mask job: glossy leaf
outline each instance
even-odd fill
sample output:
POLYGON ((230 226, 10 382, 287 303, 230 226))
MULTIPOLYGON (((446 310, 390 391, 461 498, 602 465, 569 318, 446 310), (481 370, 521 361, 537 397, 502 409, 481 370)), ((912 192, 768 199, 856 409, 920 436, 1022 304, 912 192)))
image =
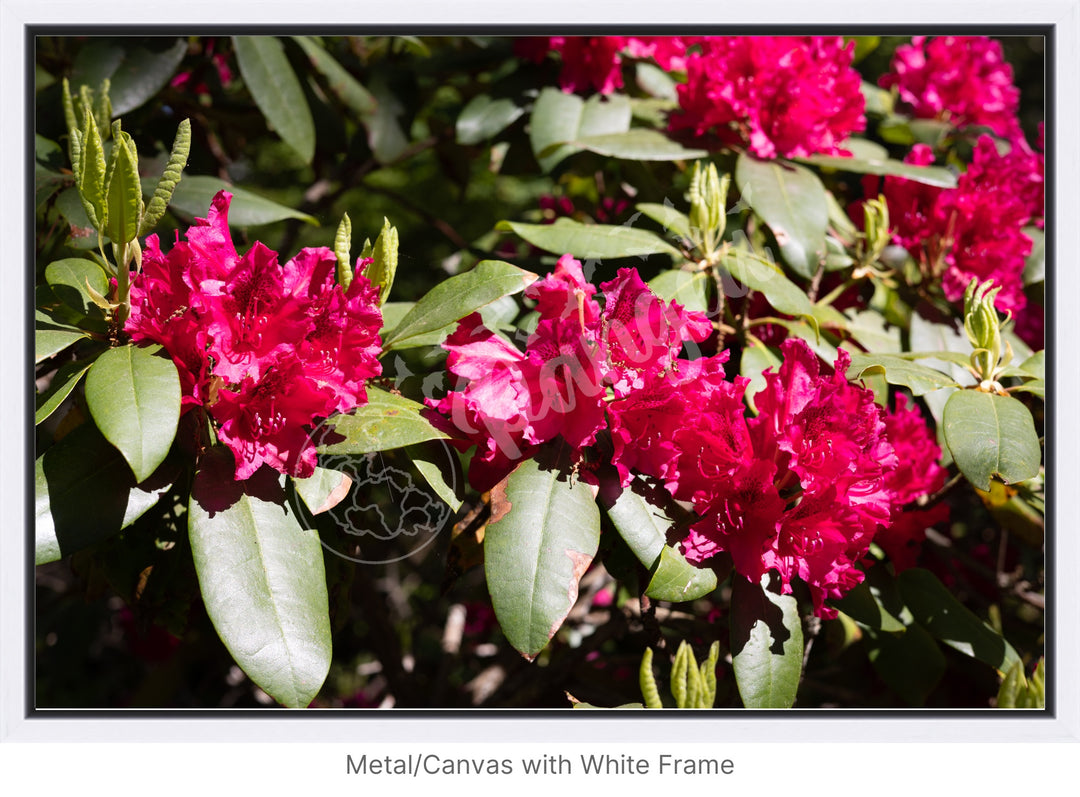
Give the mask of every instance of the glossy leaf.
POLYGON ((733 578, 731 605, 731 644, 732 662, 739 693, 746 708, 789 708, 794 705, 802 668, 803 634, 796 601, 793 595, 779 595, 767 587, 777 576, 767 572, 760 584, 754 584, 737 573, 733 578))
POLYGON ((144 205, 138 169, 138 157, 130 136, 120 129, 117 121, 115 130, 111 157, 107 192, 108 212, 108 221, 106 233, 115 243, 127 243, 137 238, 144 205))
MULTIPOLYGON (((105 191, 106 160, 103 145, 96 125, 87 111, 86 132, 81 138, 79 145, 80 154, 78 167, 75 173, 75 179, 79 197, 89 220, 94 227, 103 231, 107 220, 108 207, 105 191)), ((79 139, 79 132, 72 131, 73 138, 79 139)))
POLYGON ((449 437, 445 433, 437 429, 421 414, 424 410, 423 405, 401 396, 373 387, 367 387, 367 403, 347 414, 335 416, 325 423, 317 441, 319 452, 325 454, 363 454, 394 449, 430 440, 449 437))
POLYGON ((347 492, 352 481, 345 473, 328 468, 316 467, 310 477, 302 478, 292 477, 293 488, 313 515, 327 511, 337 504, 347 492))
POLYGON ((284 501, 276 479, 268 485, 231 480, 232 456, 218 452, 205 458, 192 486, 188 527, 195 568, 207 613, 223 643, 242 670, 269 695, 286 707, 303 708, 316 696, 328 672, 331 658, 331 635, 323 551, 317 532, 302 528, 284 501))
POLYGON ((538 279, 536 275, 501 261, 486 260, 480 262, 471 270, 445 280, 434 287, 408 311, 397 327, 383 338, 384 351, 421 344, 415 342, 423 336, 446 328, 472 313, 504 296, 516 294, 538 279))
POLYGON ((660 600, 679 602, 694 600, 713 591, 717 585, 717 576, 712 570, 692 566, 676 548, 667 544, 667 532, 672 522, 656 507, 630 488, 624 488, 614 502, 606 508, 609 517, 619 533, 638 559, 649 570, 650 578, 644 593, 649 597, 660 600))
POLYGON ((513 123, 524 114, 525 110, 507 98, 494 99, 484 93, 473 98, 463 109, 456 122, 456 136, 458 144, 469 145, 476 145, 493 138, 513 123))
POLYGON ((484 563, 486 579, 496 617, 509 643, 530 661, 543 649, 558 630, 577 598, 579 581, 595 556, 599 541, 599 511, 589 486, 579 481, 571 483, 566 475, 556 470, 543 470, 533 458, 523 462, 492 491, 492 518, 486 528, 484 540, 484 563))
POLYGON ((281 42, 275 36, 234 36, 233 41, 238 65, 245 84, 270 127, 308 163, 313 159, 315 147, 315 129, 311 113, 299 81, 286 56, 281 42))
POLYGON ((890 613, 868 583, 864 581, 852 589, 841 599, 832 601, 834 606, 849 617, 862 625, 875 630, 890 633, 902 633, 906 631, 906 625, 890 613))
POLYGON ((648 282, 648 286, 654 294, 665 301, 678 303, 688 310, 703 312, 708 312, 708 296, 707 292, 709 277, 703 272, 690 272, 682 270, 665 270, 648 282))
POLYGON ((110 76, 109 98, 111 102, 111 114, 114 118, 140 107, 155 96, 172 78, 188 50, 188 43, 184 38, 178 38, 168 48, 158 51, 139 46, 127 50, 123 59, 110 76))
POLYGON ((953 594, 935 575, 921 568, 912 568, 899 573, 897 580, 901 595, 916 621, 935 637, 956 650, 981 661, 1004 674, 1019 660, 1017 653, 1007 641, 960 602, 953 594))
POLYGON ((572 94, 567 94, 556 88, 549 87, 542 90, 533 108, 529 123, 529 133, 532 149, 544 172, 550 171, 560 162, 581 148, 565 142, 573 142, 585 137, 622 133, 629 129, 632 115, 630 103, 627 97, 620 95, 605 96, 598 94, 586 101, 572 94))
MULTIPOLYGON (((215 194, 224 189, 234 195, 229 210, 229 226, 242 227, 264 225, 291 218, 295 218, 313 225, 319 224, 315 218, 239 187, 233 186, 216 177, 197 175, 187 175, 175 188, 170 200, 170 207, 192 217, 204 218, 215 194)), ((144 191, 149 191, 148 186, 144 184, 144 191)))
POLYGON ((946 658, 932 636, 921 625, 913 624, 901 635, 885 633, 871 635, 872 640, 868 655, 872 665, 882 681, 912 706, 922 706, 944 676, 947 666, 946 658))
POLYGON ((293 40, 302 48, 314 68, 326 79, 330 89, 344 105, 354 111, 359 117, 364 118, 374 113, 378 104, 374 96, 323 47, 310 36, 293 36, 293 40))
POLYGON ((74 328, 48 323, 42 323, 40 319, 35 323, 35 364, 38 364, 59 353, 74 343, 89 337, 85 332, 74 328))
POLYGON ((45 279, 52 289, 54 295, 68 306, 84 315, 98 315, 91 290, 103 295, 108 294, 109 286, 108 277, 98 264, 86 258, 65 258, 51 263, 45 268, 45 279))
POLYGON ((669 233, 673 233, 684 239, 690 239, 691 227, 688 216, 668 204, 650 203, 640 203, 635 206, 640 212, 657 222, 669 233))
POLYGON ((106 439, 118 448, 130 466, 138 482, 147 478, 164 460, 175 437, 180 411, 180 382, 175 364, 168 358, 153 355, 149 349, 132 346, 124 346, 107 350, 92 365, 86 377, 86 398, 92 417, 106 439))
POLYGON ((51 416, 71 393, 81 380, 83 376, 92 364, 93 360, 80 360, 67 363, 60 367, 53 377, 49 387, 45 392, 37 396, 35 418, 35 425, 40 424, 51 416))
POLYGON ((914 395, 919 396, 946 387, 956 387, 957 383, 953 379, 937 370, 895 355, 879 354, 857 354, 853 354, 847 374, 850 380, 856 380, 868 375, 883 374, 888 383, 908 387, 914 395))
POLYGON ((413 464, 427 483, 446 504, 455 512, 461 508, 463 501, 464 486, 458 472, 450 473, 446 471, 444 458, 432 455, 431 451, 435 446, 412 445, 408 447, 406 452, 413 464))
POLYGON ((706 150, 689 149, 672 140, 659 131, 645 128, 634 128, 621 133, 583 136, 571 142, 575 147, 606 156, 627 160, 650 161, 682 161, 705 157, 709 154, 706 150))
POLYGON ((1031 414, 1025 405, 1014 398, 965 389, 950 396, 944 408, 943 423, 945 440, 959 469, 972 484, 982 490, 989 490, 993 479, 998 477, 1008 485, 1037 476, 1041 463, 1041 449, 1031 414))
POLYGON ((948 168, 908 164, 898 160, 883 158, 852 157, 816 155, 804 158, 798 158, 800 162, 819 167, 861 174, 898 176, 916 182, 943 188, 955 188, 957 183, 955 175, 948 168))
POLYGON ((106 441, 92 423, 84 423, 48 449, 35 462, 35 561, 38 565, 53 561, 110 538, 135 521, 154 505, 171 484, 171 475, 162 470, 151 483, 137 488, 130 469, 116 449, 106 441))
POLYGON ((815 174, 800 165, 770 161, 762 161, 744 153, 736 162, 735 179, 743 200, 762 218, 772 231, 785 261, 801 276, 809 278, 817 271, 819 261, 825 256, 825 235, 828 225, 828 213, 825 188, 815 174))
POLYGON ((568 253, 578 258, 599 260, 632 257, 645 257, 652 254, 666 254, 681 260, 680 251, 651 231, 632 227, 581 223, 565 217, 561 217, 551 224, 531 224, 503 221, 495 225, 498 230, 512 231, 538 248, 561 255, 568 253))
MULTIPOLYGON (((814 318, 814 308, 804 292, 787 278, 776 265, 742 249, 734 249, 723 259, 722 264, 730 276, 747 288, 758 291, 766 297, 775 309, 784 314, 814 318)), ((729 296, 745 296, 745 289, 732 291, 726 280, 723 287, 729 296)))

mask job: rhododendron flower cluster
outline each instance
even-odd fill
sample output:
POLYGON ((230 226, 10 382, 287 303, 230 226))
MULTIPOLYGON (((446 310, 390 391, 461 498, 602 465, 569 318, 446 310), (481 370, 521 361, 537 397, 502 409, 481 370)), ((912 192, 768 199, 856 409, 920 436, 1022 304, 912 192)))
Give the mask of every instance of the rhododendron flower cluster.
POLYGON ((677 87, 680 110, 670 117, 671 130, 690 130, 699 135, 714 131, 724 143, 746 146, 759 157, 771 158, 843 153, 842 142, 851 134, 865 129, 865 100, 861 92, 861 77, 851 66, 855 42, 844 43, 842 37, 706 37, 699 41, 700 49, 686 59, 687 82, 677 87))
POLYGON ((1005 60, 999 42, 980 36, 953 36, 930 38, 916 35, 910 44, 897 47, 889 73, 880 78, 879 84, 885 88, 896 88, 901 101, 910 108, 915 117, 947 121, 958 127, 977 125, 989 127, 999 136, 1012 140, 1022 136, 1017 118, 1020 95, 1013 82, 1012 68, 1005 60))
POLYGON ((179 369, 184 409, 203 407, 218 424, 217 438, 234 452, 236 479, 246 479, 264 464, 296 477, 311 476, 317 453, 309 437, 313 423, 334 413, 346 411, 366 403, 365 380, 382 373, 379 362, 381 317, 377 291, 358 273, 346 291, 335 281, 337 258, 329 248, 306 248, 282 266, 276 253, 257 242, 241 257, 232 243, 227 220, 231 194, 223 191, 215 195, 206 219, 198 219, 166 255, 155 234, 147 237, 141 272, 134 277, 131 290, 132 309, 125 328, 135 342, 156 342, 163 346, 179 369))
MULTIPOLYGON (((959 301, 973 278, 983 281, 993 279, 1001 288, 997 301, 999 309, 1015 312, 1023 310, 1027 302, 1023 291, 1022 274, 1033 241, 1021 231, 1037 211, 1041 215, 1043 174, 1041 158, 1018 147, 1004 155, 999 153, 992 137, 984 135, 977 141, 971 166, 959 177, 956 189, 941 189, 893 176, 885 177, 883 190, 894 226, 894 241, 907 249, 934 274, 940 274, 945 295, 951 301, 959 301)), ((905 160, 909 163, 928 166, 934 160, 931 148, 917 144, 905 160)))
POLYGON ((886 541, 900 564, 909 566, 924 528, 943 518, 939 511, 905 512, 908 505, 941 486, 940 450, 917 410, 900 400, 893 415, 876 405, 871 391, 847 381, 848 353, 841 350, 832 373, 825 373, 805 342, 793 338, 782 345, 783 366, 765 374, 766 386, 754 399, 759 415, 748 418, 744 395, 749 379, 725 377, 726 352, 690 360, 679 356, 685 341, 703 341, 712 331, 706 316, 657 299, 631 268, 601 286, 602 308, 576 260, 564 255, 553 274, 527 289, 541 318, 522 351, 483 326, 478 314, 464 320, 446 343, 449 370, 459 380, 456 390, 428 403, 449 419, 443 424, 467 445, 477 445, 468 476, 477 489, 489 489, 541 444, 560 437, 579 463, 605 427, 611 436, 611 461, 624 488, 639 474, 662 483, 675 499, 691 504, 698 516, 683 544, 687 559, 699 563, 723 551, 729 554, 738 573, 756 582, 768 570, 777 570, 787 593, 796 577, 808 585, 819 615, 834 615, 823 601, 842 596, 863 578, 858 566, 875 536, 901 521, 886 541), (905 439, 894 446, 891 432, 905 439))
POLYGON ((605 426, 608 391, 617 397, 643 384, 645 379, 672 366, 684 340, 701 341, 711 333, 711 325, 705 316, 662 301, 647 289, 634 269, 622 269, 615 279, 600 286, 606 299, 603 311, 594 297, 597 289, 585 280, 580 262, 566 254, 559 260, 554 273, 526 288, 526 297, 537 301, 538 323, 522 351, 484 326, 478 313, 463 319, 443 345, 448 352, 447 369, 464 384, 441 400, 428 399, 428 404, 452 421, 449 428, 478 446, 469 470, 470 483, 479 490, 489 489, 539 445, 560 436, 570 447, 575 460, 605 426))

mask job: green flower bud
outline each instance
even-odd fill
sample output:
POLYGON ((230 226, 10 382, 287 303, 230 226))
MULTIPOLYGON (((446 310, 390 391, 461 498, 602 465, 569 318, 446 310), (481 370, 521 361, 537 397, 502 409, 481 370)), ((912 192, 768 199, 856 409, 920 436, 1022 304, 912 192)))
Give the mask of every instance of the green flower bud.
POLYGON ((704 170, 699 162, 695 162, 689 190, 690 208, 689 217, 693 242, 704 256, 712 255, 723 236, 726 226, 726 200, 730 182, 730 175, 720 177, 714 163, 710 163, 704 170))
POLYGON ((993 302, 1001 287, 993 288, 993 281, 989 280, 981 284, 974 278, 965 292, 964 305, 964 327, 970 342, 975 350, 972 356, 972 366, 984 381, 994 381, 995 372, 1002 354, 1002 343, 1000 321, 993 302))

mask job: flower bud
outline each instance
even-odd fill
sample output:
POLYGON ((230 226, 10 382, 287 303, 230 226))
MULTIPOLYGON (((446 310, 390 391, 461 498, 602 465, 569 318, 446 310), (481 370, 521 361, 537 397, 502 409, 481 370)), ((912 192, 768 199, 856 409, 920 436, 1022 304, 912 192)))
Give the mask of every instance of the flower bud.
POLYGON ((975 351, 972 356, 973 367, 986 380, 993 380, 995 370, 1002 355, 1002 346, 1000 324, 994 301, 1001 287, 994 288, 992 279, 980 284, 973 278, 965 293, 964 304, 964 324, 966 333, 975 351))
POLYGON ((700 162, 696 162, 689 189, 690 209, 689 217, 692 235, 696 246, 707 256, 712 254, 722 237, 726 227, 726 199, 731 178, 727 174, 721 179, 715 166, 712 162, 703 171, 700 162))

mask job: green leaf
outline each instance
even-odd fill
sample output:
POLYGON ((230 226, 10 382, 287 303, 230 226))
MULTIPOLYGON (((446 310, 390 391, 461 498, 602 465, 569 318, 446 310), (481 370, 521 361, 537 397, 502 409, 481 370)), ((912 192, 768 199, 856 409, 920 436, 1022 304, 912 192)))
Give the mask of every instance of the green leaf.
POLYGON ((677 602, 694 600, 713 591, 717 585, 716 573, 709 569, 699 568, 689 564, 677 549, 667 544, 667 532, 672 522, 656 507, 631 488, 623 488, 616 500, 606 508, 609 517, 619 533, 638 559, 650 571, 650 579, 644 594, 654 599, 677 602))
POLYGON ((367 387, 368 402, 350 413, 335 416, 327 421, 317 441, 319 452, 323 454, 363 454, 399 448, 430 440, 448 438, 445 433, 435 428, 422 414, 424 406, 407 398, 372 387, 367 387))
POLYGON ((640 88, 654 97, 677 102, 677 83, 667 72, 655 65, 647 62, 637 62, 635 66, 635 80, 640 88))
POLYGON ((1019 368, 1036 379, 1045 379, 1045 351, 1038 351, 1026 359, 1020 364, 1019 368))
POLYGON ((584 224, 565 217, 561 217, 551 224, 531 224, 503 221, 496 224, 496 229, 513 232, 538 248, 561 255, 567 253, 582 259, 614 259, 637 256, 643 258, 651 254, 666 254, 677 259, 682 259, 680 251, 651 231, 632 227, 595 224, 584 224))
POLYGON ((919 568, 912 568, 899 573, 897 580, 903 599, 916 621, 936 638, 960 652, 977 659, 1004 673, 1020 660, 1016 652, 1008 642, 967 608, 929 571, 919 568))
POLYGON ((1037 396, 1041 399, 1045 399, 1045 383, 1043 379, 1033 379, 1011 390, 1018 392, 1027 392, 1037 396))
POLYGON ((888 158, 845 157, 839 156, 814 155, 796 159, 801 162, 818 167, 862 174, 898 176, 918 183, 945 188, 955 188, 957 184, 955 175, 947 167, 919 166, 888 158))
POLYGON ((146 206, 139 223, 139 237, 144 236, 150 232, 164 214, 179 182, 188 159, 191 135, 189 119, 185 119, 179 124, 170 156, 162 175, 155 188, 151 200, 146 206))
POLYGON ((286 56, 281 42, 273 36, 233 36, 234 47, 241 75, 256 104, 272 129, 299 154, 304 163, 311 164, 315 149, 315 129, 311 113, 299 81, 286 56))
POLYGON ((107 350, 94 363, 87 375, 86 396, 91 415, 106 439, 118 448, 131 467, 138 483, 148 478, 165 458, 175 437, 179 418, 181 393, 179 378, 175 364, 169 359, 153 355, 150 350, 133 346, 126 346, 107 350))
MULTIPOLYGON (((233 186, 218 178, 209 176, 188 175, 176 186, 170 201, 170 207, 192 217, 205 217, 213 199, 218 191, 225 190, 233 194, 228 220, 231 227, 240 227, 264 225, 292 218, 317 226, 318 222, 314 217, 279 204, 245 189, 233 186)), ((144 190, 148 191, 148 186, 144 186, 144 190)))
POLYGON ((740 374, 750 379, 744 394, 751 408, 757 413, 754 397, 766 386, 764 371, 770 367, 776 373, 782 364, 781 360, 773 351, 763 344, 757 344, 744 346, 741 353, 740 374))
MULTIPOLYGON (((805 317, 817 326, 814 309, 805 292, 788 279, 776 265, 740 248, 730 250, 722 261, 722 265, 732 277, 750 289, 758 291, 763 294, 777 311, 788 315, 805 317)), ((745 291, 740 291, 728 292, 729 297, 745 295, 745 291)), ((730 286, 725 285, 725 291, 730 286)))
POLYGON ((35 332, 35 364, 38 364, 59 353, 71 345, 81 340, 89 337, 87 333, 74 328, 57 325, 43 325, 40 320, 36 323, 35 332))
POLYGON ((688 310, 702 312, 708 312, 708 297, 707 293, 708 275, 703 272, 690 272, 682 270, 665 270, 648 282, 648 286, 654 294, 665 301, 678 303, 688 310))
POLYGON ((640 203, 636 205, 638 211, 662 225, 666 231, 677 235, 684 239, 690 239, 691 227, 689 219, 687 215, 666 204, 652 203, 640 203))
POLYGON ((1025 286, 1045 282, 1045 234, 1043 230, 1033 226, 1029 226, 1022 229, 1023 234, 1032 240, 1033 244, 1031 252, 1026 259, 1023 274, 1023 282, 1025 286))
POLYGON ((331 90, 345 106, 357 113, 359 117, 366 118, 377 110, 377 102, 374 96, 325 49, 309 36, 292 36, 293 40, 303 49, 312 65, 326 79, 331 90))
POLYGON ((576 148, 593 152, 602 155, 626 160, 649 161, 680 161, 706 157, 709 152, 698 149, 689 149, 672 140, 659 131, 645 128, 635 128, 619 133, 583 136, 569 143, 576 148))
POLYGON ((85 258, 67 258, 51 262, 45 269, 45 280, 52 288, 54 295, 67 305, 85 316, 99 315, 92 295, 88 289, 95 291, 100 295, 105 295, 109 289, 108 279, 104 271, 97 263, 85 258))
POLYGON ((905 624, 888 611, 868 583, 864 581, 851 590, 841 599, 832 601, 832 605, 863 626, 887 633, 901 633, 906 631, 905 624))
POLYGON ((390 225, 388 220, 384 216, 384 224, 377 238, 372 251, 373 262, 368 266, 365 274, 373 285, 380 287, 380 304, 385 302, 391 290, 397 269, 399 240, 396 228, 390 225))
POLYGON ((761 161, 744 152, 736 162, 735 179, 743 199, 765 222, 773 232, 784 259, 799 275, 809 278, 813 276, 821 259, 825 256, 825 235, 828 225, 828 212, 825 188, 814 173, 801 166, 773 161, 761 161))
POLYGON ((579 481, 572 484, 557 470, 543 470, 533 458, 523 462, 492 491, 492 519, 487 525, 483 544, 485 573, 494 611, 505 636, 514 648, 531 661, 541 651, 556 632, 577 599, 579 581, 595 556, 599 541, 599 511, 589 486, 579 481))
POLYGON ((44 393, 37 395, 35 418, 35 426, 48 419, 70 394, 78 384, 82 377, 93 363, 93 359, 69 362, 60 367, 53 377, 48 389, 44 393))
POLYGON ((218 451, 206 457, 194 480, 189 507, 189 538, 203 600, 212 623, 234 660, 256 684, 281 704, 295 708, 306 707, 320 690, 328 672, 331 658, 331 634, 322 547, 317 532, 302 528, 283 500, 267 488, 278 487, 276 480, 265 486, 252 480, 237 482, 232 479, 233 462, 231 454, 218 451))
POLYGON ((35 461, 35 561, 38 565, 57 560, 115 535, 139 518, 156 503, 171 484, 171 475, 162 470, 152 483, 137 488, 131 471, 117 450, 107 442, 93 424, 84 423, 64 437, 35 461))
POLYGON ((868 656, 874 669, 888 687, 913 706, 922 706, 941 680, 947 668, 946 658, 932 636, 921 625, 913 624, 901 635, 869 632, 871 645, 868 656))
POLYGON ((445 470, 445 457, 432 456, 429 452, 428 447, 421 445, 412 445, 407 448, 406 452, 413 464, 427 483, 446 504, 456 513, 463 504, 463 498, 459 493, 464 489, 457 474, 452 474, 445 470))
POLYGON ((140 107, 155 96, 172 78, 188 50, 188 42, 183 38, 175 40, 166 50, 156 51, 139 46, 128 50, 123 59, 109 77, 110 81, 109 96, 112 105, 111 114, 114 118, 140 107))
POLYGON ((544 172, 549 172, 560 162, 581 148, 568 143, 585 137, 621 133, 629 130, 632 114, 629 98, 621 95, 595 95, 587 101, 552 87, 542 89, 533 109, 529 125, 529 133, 532 150, 544 172))
POLYGON ((131 137, 125 132, 120 130, 118 121, 115 128, 110 164, 110 178, 107 189, 108 213, 108 221, 106 233, 114 243, 128 243, 137 237, 143 210, 142 190, 138 170, 138 157, 131 137))
POLYGON ((376 80, 371 83, 371 90, 376 100, 377 106, 375 112, 366 119, 365 124, 368 134, 368 144, 376 161, 381 164, 391 164, 405 153, 409 145, 409 137, 399 121, 405 110, 393 91, 384 81, 376 80))
POLYGON ((475 145, 491 139, 508 127, 524 114, 525 110, 508 98, 492 99, 489 95, 481 94, 473 98, 463 109, 456 122, 456 139, 459 144, 468 145, 475 145))
POLYGON ((347 493, 352 480, 342 472, 328 468, 316 467, 310 477, 304 478, 292 477, 293 488, 313 515, 327 511, 337 504, 347 493))
POLYGON ((733 578, 731 605, 731 644, 732 662, 739 693, 746 708, 789 708, 794 705, 801 673, 803 653, 803 633, 795 598, 791 595, 779 595, 767 587, 778 577, 770 572, 765 574, 761 584, 754 584, 737 573, 733 578))
MULTIPOLYGON (((105 182, 106 164, 104 150, 100 135, 88 109, 86 115, 86 125, 87 129, 81 142, 80 168, 75 172, 75 180, 79 195, 88 218, 94 227, 103 231, 107 220, 108 209, 105 192, 105 182)), ((73 137, 79 134, 72 133, 73 137)))
POLYGON ((1024 404, 1013 398, 971 390, 962 390, 951 395, 944 409, 943 419, 944 437, 957 465, 968 481, 980 489, 989 491, 992 479, 996 477, 1009 485, 1037 476, 1041 462, 1041 450, 1031 413, 1024 404))
POLYGON ((537 279, 536 275, 501 261, 484 260, 469 271, 440 282, 412 307, 394 330, 383 338, 383 351, 418 345, 415 341, 428 334, 441 330, 502 297, 520 292, 537 279))
POLYGON ((352 230, 350 217, 345 213, 336 231, 334 245, 334 250, 337 263, 337 282, 347 291, 354 275, 351 253, 352 230))
POLYGON ((908 387, 916 397, 944 387, 956 387, 957 383, 953 379, 937 370, 911 361, 897 355, 879 354, 862 354, 856 353, 851 355, 851 364, 848 369, 847 374, 849 380, 856 380, 872 374, 883 374, 885 379, 891 384, 908 387))

